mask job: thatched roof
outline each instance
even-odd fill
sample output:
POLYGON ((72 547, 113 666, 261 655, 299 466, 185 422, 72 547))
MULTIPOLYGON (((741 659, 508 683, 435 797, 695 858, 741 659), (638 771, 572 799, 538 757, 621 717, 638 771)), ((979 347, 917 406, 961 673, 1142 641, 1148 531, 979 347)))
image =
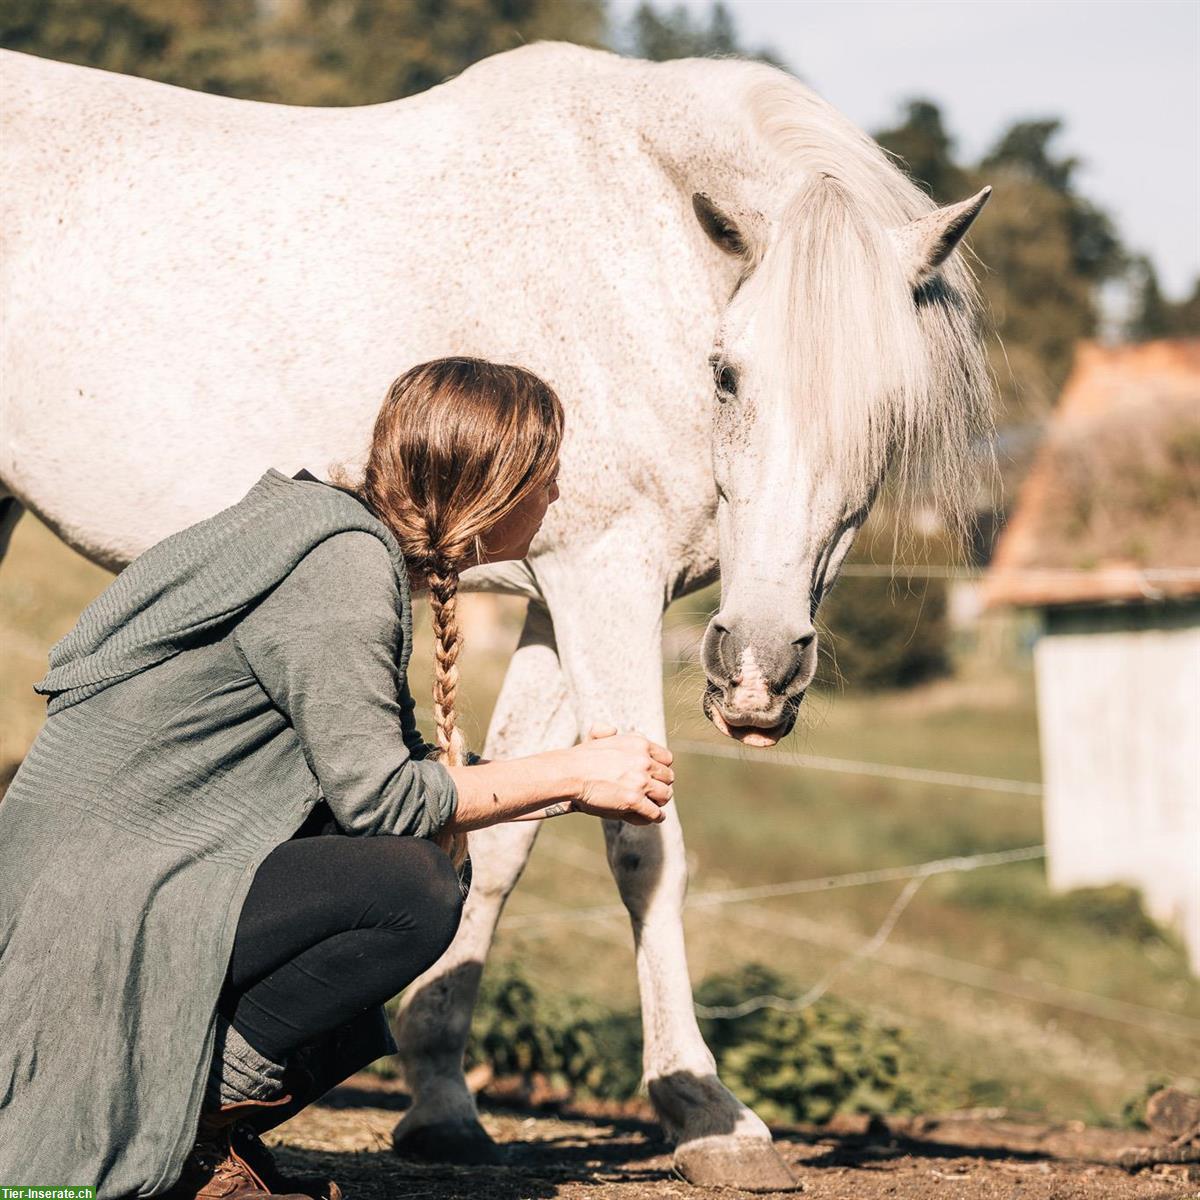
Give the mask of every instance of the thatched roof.
POLYGON ((999 542, 983 589, 986 603, 1040 606, 1175 599, 1200 595, 1200 337, 1111 347, 1089 342, 1079 344, 1074 365, 1037 458, 1020 492, 1014 514, 999 542))

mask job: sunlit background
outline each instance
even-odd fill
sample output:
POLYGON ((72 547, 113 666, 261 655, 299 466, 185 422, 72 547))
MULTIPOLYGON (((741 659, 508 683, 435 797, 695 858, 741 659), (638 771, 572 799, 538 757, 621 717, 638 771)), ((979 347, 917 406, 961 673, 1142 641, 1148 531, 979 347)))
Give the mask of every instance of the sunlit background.
MULTIPOLYGON (((706 1030, 727 1082, 769 1119, 824 1118, 837 1109, 905 1111, 983 1106, 1112 1124, 1135 1119, 1147 1089, 1165 1080, 1200 1087, 1200 406, 1197 7, 1189 3, 696 3, 675 7, 594 0, 0 0, 0 45, 239 97, 319 105, 381 102, 431 87, 483 56, 541 38, 561 38, 658 59, 712 53, 762 56, 798 74, 876 136, 939 201, 959 200, 989 182, 996 194, 970 236, 996 331, 989 343, 998 389, 995 480, 980 476, 977 537, 956 547, 925 508, 881 507, 821 619, 832 640, 802 726, 778 752, 744 756, 702 719, 698 638, 718 593, 704 592, 672 606, 664 647, 664 681, 692 872, 687 941, 706 1030)), ((638 1084, 636 997, 628 923, 617 903, 595 821, 551 821, 501 925, 471 1057, 606 1097, 633 1094, 638 1084)), ((0 571, 0 771, 10 778, 44 716, 30 685, 44 672, 47 650, 110 579, 25 516, 0 571)), ((465 715, 477 746, 521 623, 519 603, 468 596, 465 715)), ((431 647, 425 626, 413 659, 414 693, 427 695, 431 647)))

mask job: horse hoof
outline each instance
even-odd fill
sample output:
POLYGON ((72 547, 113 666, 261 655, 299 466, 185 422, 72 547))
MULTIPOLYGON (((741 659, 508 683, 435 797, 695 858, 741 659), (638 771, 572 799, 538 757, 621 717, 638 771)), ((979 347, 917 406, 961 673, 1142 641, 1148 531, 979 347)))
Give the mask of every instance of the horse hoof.
POLYGON ((718 1136, 698 1138, 678 1146, 674 1155, 674 1166, 688 1182, 696 1186, 721 1187, 749 1193, 801 1191, 804 1186, 798 1181, 770 1141, 754 1138, 718 1136))
POLYGON ((463 1120, 436 1122, 405 1131, 402 1121, 393 1131, 392 1143, 394 1152, 404 1157, 425 1162, 469 1166, 497 1166, 504 1162, 503 1152, 478 1122, 463 1120))

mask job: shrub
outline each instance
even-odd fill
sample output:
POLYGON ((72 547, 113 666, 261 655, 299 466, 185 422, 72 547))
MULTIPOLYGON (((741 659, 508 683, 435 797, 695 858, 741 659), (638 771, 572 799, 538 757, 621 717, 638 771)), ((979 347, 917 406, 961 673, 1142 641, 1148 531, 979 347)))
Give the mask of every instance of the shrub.
MULTIPOLYGON (((901 1028, 878 1021, 864 1010, 826 996, 798 1012, 766 1007, 739 1018, 702 1020, 702 1028, 726 1085, 766 1120, 825 1122, 838 1113, 891 1114, 920 1111, 935 1103, 946 1090, 945 1080, 927 1070, 901 1028)), ((763 966, 753 965, 734 974, 709 978, 696 990, 699 1003, 712 1007, 734 1006, 754 995, 788 996, 788 989, 779 976, 763 966)))
POLYGON ((873 690, 908 687, 946 673, 949 668, 946 584, 941 580, 909 580, 901 578, 850 577, 840 580, 821 609, 821 622, 829 645, 818 676, 823 681, 844 680, 849 687, 873 690))
MULTIPOLYGON (((825 1122, 837 1113, 893 1113, 919 1111, 945 1093, 944 1080, 926 1070, 901 1030, 843 1002, 825 998, 798 1013, 764 1008, 739 1019, 703 1019, 701 1024, 723 1080, 743 1100, 767 1120, 825 1122)), ((541 996, 512 962, 501 968, 482 988, 467 1053, 467 1066, 489 1062, 497 1076, 541 1077, 580 1096, 623 1100, 635 1094, 640 1080, 641 1032, 637 1012, 612 1012, 579 997, 551 1000, 541 996)), ((697 990, 697 1001, 706 1006, 732 1006, 754 995, 787 993, 783 981, 767 968, 752 965, 741 971, 705 980, 697 990)))
POLYGON ((992 908, 1032 917, 1042 923, 1063 926, 1081 926, 1108 937, 1126 939, 1143 945, 1156 942, 1174 945, 1177 939, 1146 914, 1141 893, 1137 888, 1121 883, 1076 888, 1063 892, 1049 892, 1038 866, 1031 864, 1028 869, 1003 876, 978 873, 963 875, 950 886, 955 901, 979 908, 992 908))
POLYGON ((544 1076, 552 1085, 569 1088, 578 1095, 605 1099, 623 1099, 635 1094, 640 1080, 641 1030, 637 1013, 613 1012, 579 996, 551 1000, 539 994, 511 961, 483 980, 465 1058, 467 1068, 486 1061, 498 1076, 544 1076))
POLYGON ((1122 1105, 1116 1122, 1120 1127, 1143 1130, 1148 1128, 1145 1118, 1147 1102, 1151 1096, 1162 1089, 1171 1085, 1171 1081, 1167 1076, 1157 1075, 1147 1079, 1142 1088, 1127 1098, 1122 1105))

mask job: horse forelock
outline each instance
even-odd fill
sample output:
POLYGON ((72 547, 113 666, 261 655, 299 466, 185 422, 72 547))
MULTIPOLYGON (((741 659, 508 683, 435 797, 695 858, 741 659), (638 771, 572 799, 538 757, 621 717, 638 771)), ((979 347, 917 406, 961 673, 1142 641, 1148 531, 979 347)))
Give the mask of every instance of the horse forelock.
POLYGON ((914 297, 888 231, 934 208, 933 202, 899 171, 879 146, 809 90, 780 74, 749 89, 748 102, 758 132, 778 157, 786 197, 776 215, 772 239, 754 276, 755 322, 759 330, 759 354, 771 394, 796 404, 787 427, 819 469, 834 470, 851 503, 869 497, 887 466, 894 468, 904 488, 934 500, 954 528, 966 523, 981 473, 987 469, 992 387, 980 330, 980 302, 973 274, 961 254, 955 254, 914 297))

